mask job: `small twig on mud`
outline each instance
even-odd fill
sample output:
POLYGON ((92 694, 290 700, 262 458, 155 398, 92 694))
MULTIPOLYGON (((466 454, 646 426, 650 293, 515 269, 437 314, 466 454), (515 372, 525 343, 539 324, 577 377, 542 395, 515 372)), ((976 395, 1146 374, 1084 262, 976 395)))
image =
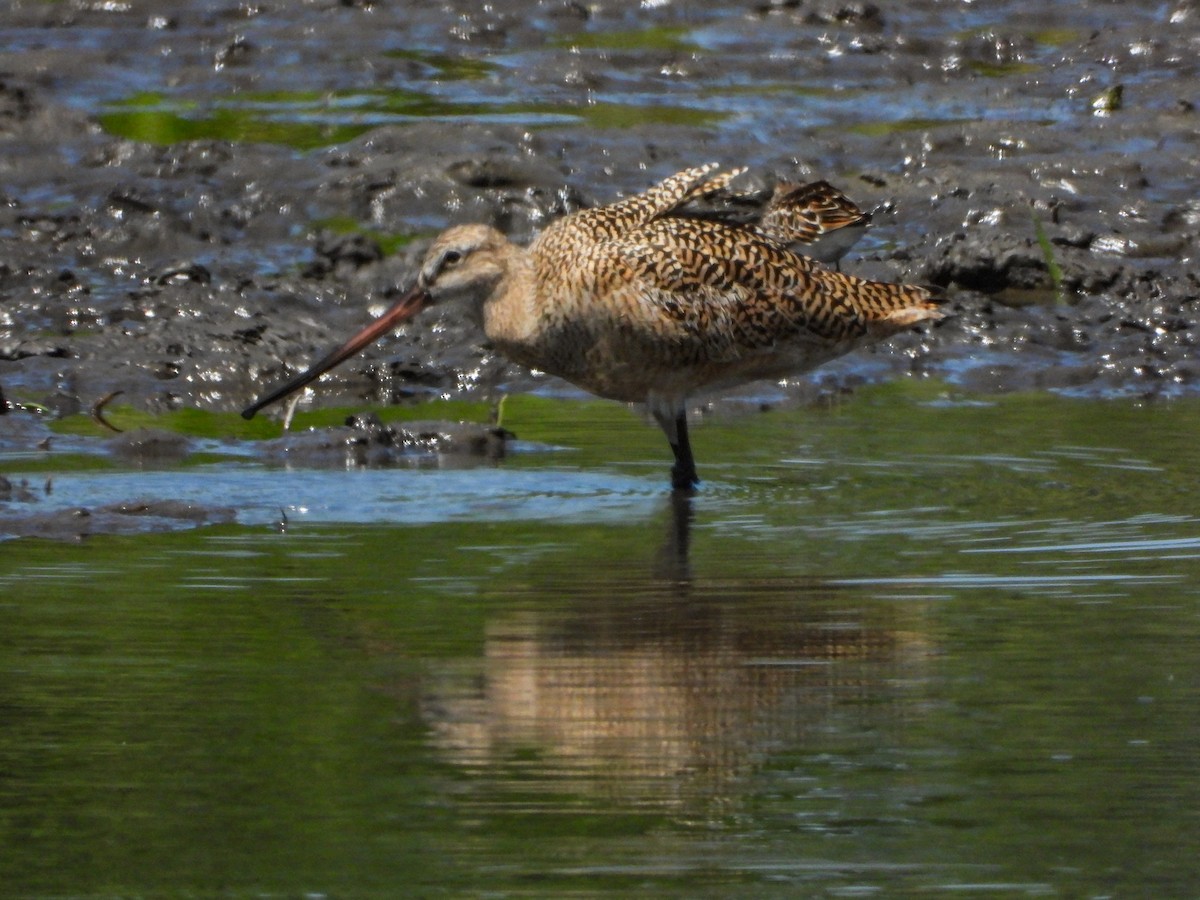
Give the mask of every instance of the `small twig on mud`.
POLYGON ((303 391, 295 395, 288 401, 283 422, 283 431, 289 431, 294 414, 299 403, 303 395, 303 391))
POLYGON ((122 390, 118 390, 109 393, 96 402, 91 409, 90 414, 92 419, 100 425, 115 433, 122 433, 123 429, 118 428, 105 419, 102 412, 104 407, 115 398, 125 392, 122 390))

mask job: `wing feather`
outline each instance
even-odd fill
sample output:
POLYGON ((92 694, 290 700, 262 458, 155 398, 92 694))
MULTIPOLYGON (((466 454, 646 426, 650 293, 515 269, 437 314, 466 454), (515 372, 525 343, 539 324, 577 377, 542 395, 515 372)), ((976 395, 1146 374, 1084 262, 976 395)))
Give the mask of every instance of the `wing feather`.
POLYGON ((617 293, 624 298, 623 308, 636 310, 643 327, 693 351, 692 355, 710 362, 726 361, 748 353, 775 349, 786 343, 836 343, 878 334, 892 322, 895 330, 929 315, 935 308, 930 291, 921 287, 867 281, 827 269, 808 258, 795 254, 751 228, 733 226, 708 220, 675 218, 653 221, 594 247, 594 254, 610 258, 588 260, 592 271, 610 273, 596 294, 617 293))

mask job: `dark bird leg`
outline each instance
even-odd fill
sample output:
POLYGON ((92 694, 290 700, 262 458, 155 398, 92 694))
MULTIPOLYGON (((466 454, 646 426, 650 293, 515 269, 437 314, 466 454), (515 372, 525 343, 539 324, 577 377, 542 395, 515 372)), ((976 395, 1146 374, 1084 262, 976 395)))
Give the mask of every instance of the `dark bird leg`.
POLYGON ((676 419, 675 426, 677 441, 671 444, 676 461, 671 471, 672 486, 675 491, 691 492, 699 483, 689 439, 686 412, 681 410, 676 419))
POLYGON ((671 470, 671 480, 673 491, 691 493, 699 483, 689 439, 686 412, 686 408, 680 407, 669 411, 653 405, 652 410, 654 417, 664 432, 672 449, 675 459, 675 463, 671 470))

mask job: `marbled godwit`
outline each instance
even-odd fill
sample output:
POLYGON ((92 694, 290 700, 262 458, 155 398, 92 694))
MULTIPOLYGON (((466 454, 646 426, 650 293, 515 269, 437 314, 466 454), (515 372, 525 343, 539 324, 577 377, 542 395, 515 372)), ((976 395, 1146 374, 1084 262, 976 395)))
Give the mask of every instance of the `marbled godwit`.
POLYGON ((453 226, 434 240, 425 257, 416 284, 394 306, 331 353, 242 411, 245 417, 303 387, 428 306, 452 300, 464 300, 496 349, 515 362, 558 376, 604 398, 646 404, 671 445, 675 459, 671 477, 674 490, 690 491, 698 482, 687 430, 686 403, 689 397, 761 379, 777 379, 810 369, 870 341, 887 337, 921 321, 942 318, 930 291, 923 287, 868 281, 837 272, 798 254, 758 227, 676 214, 681 205, 722 189, 737 172, 714 175, 715 165, 685 170, 639 194, 604 207, 577 212, 551 224, 525 249, 511 243, 496 229, 483 225, 453 226))

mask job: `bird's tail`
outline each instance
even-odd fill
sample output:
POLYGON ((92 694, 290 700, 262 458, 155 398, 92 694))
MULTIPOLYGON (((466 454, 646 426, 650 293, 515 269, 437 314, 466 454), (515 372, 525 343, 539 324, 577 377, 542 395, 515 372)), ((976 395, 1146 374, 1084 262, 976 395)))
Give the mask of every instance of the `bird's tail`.
POLYGON ((872 333, 885 335, 898 332, 924 321, 937 321, 946 317, 946 313, 939 307, 944 297, 938 288, 930 286, 881 282, 860 282, 859 305, 872 333))
POLYGON ((809 275, 818 282, 809 294, 812 305, 810 313, 815 323, 822 324, 832 333, 845 329, 847 335, 856 333, 878 338, 899 332, 921 321, 936 321, 946 316, 939 307, 940 293, 935 287, 868 280, 825 268, 813 263, 809 275))

